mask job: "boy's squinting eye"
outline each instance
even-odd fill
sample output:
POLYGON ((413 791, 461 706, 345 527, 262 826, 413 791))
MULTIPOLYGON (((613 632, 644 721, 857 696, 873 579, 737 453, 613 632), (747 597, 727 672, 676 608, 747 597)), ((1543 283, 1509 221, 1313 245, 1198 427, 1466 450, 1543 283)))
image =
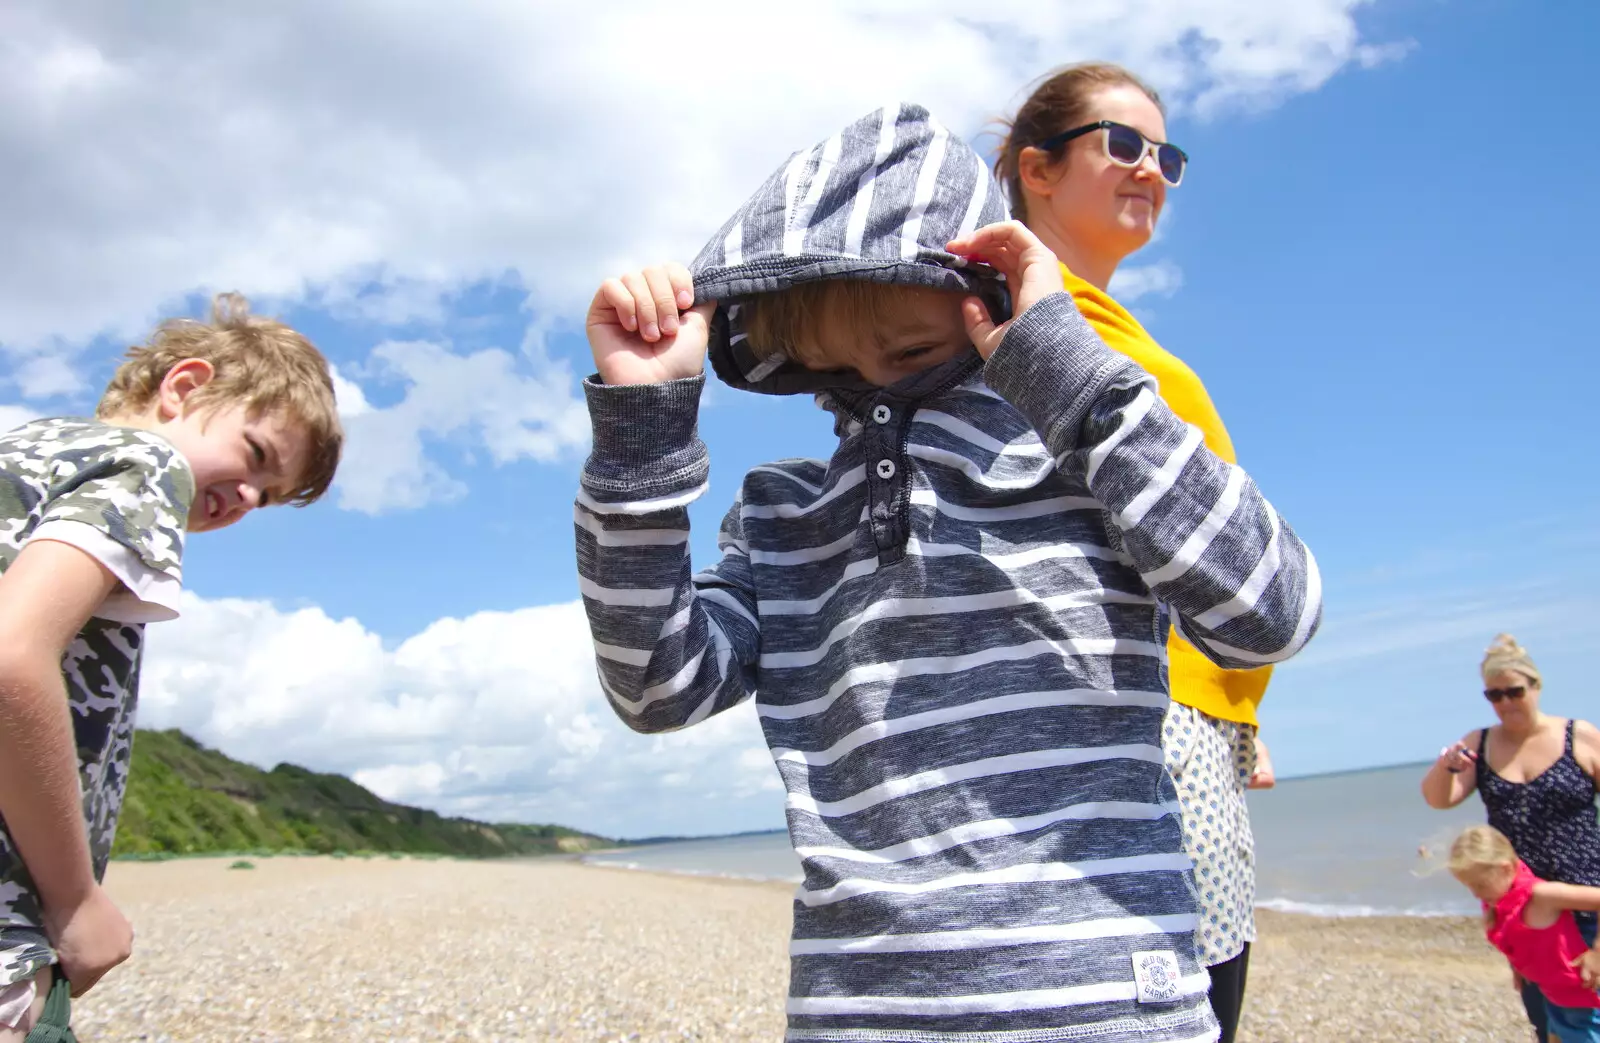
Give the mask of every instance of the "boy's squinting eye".
POLYGON ((266 457, 264 450, 260 444, 253 438, 246 436, 245 439, 250 449, 254 461, 257 466, 264 466, 266 457))

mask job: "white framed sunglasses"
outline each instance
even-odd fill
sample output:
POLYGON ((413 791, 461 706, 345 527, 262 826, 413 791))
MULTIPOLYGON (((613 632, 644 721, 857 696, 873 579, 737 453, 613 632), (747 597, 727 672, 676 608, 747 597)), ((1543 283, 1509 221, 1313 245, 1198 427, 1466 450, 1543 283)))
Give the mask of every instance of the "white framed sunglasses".
POLYGON ((1045 151, 1052 151, 1076 138, 1104 129, 1106 133, 1104 140, 1107 157, 1117 165, 1129 168, 1137 167, 1149 154, 1154 153, 1163 180, 1175 187, 1180 184, 1186 170, 1188 156, 1182 149, 1168 142, 1153 142, 1135 128, 1111 120, 1101 120, 1056 134, 1039 142, 1034 146, 1045 151))

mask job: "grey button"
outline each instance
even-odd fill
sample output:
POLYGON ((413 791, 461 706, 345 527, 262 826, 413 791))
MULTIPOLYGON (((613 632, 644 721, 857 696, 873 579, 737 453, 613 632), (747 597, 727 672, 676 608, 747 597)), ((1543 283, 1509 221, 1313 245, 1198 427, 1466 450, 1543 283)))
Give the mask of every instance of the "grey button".
POLYGON ((891 418, 892 414, 890 408, 886 405, 880 404, 874 407, 872 414, 872 419, 877 423, 881 425, 887 423, 891 418))
POLYGON ((879 477, 885 480, 893 478, 896 472, 896 466, 892 460, 886 459, 881 459, 876 466, 876 471, 879 477))

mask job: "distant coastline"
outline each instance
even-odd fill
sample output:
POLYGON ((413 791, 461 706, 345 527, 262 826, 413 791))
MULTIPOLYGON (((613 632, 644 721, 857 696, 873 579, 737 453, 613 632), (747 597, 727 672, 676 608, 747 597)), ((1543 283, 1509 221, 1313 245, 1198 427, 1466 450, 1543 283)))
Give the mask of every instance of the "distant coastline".
MULTIPOLYGON (((619 839, 616 843, 618 847, 642 847, 663 844, 721 840, 782 834, 786 832, 784 826, 765 830, 749 830, 726 833, 667 835, 628 839, 619 839)), ((1350 768, 1283 776, 1278 777, 1278 785, 1395 770, 1408 769, 1425 770, 1432 762, 1428 760, 1350 768)))
POLYGON ((717 834, 677 835, 668 835, 631 839, 617 840, 618 847, 640 847, 671 843, 692 842, 710 840, 718 840, 775 835, 785 833, 787 829, 780 827, 766 830, 750 830, 717 834))
POLYGON ((1293 782, 1322 779, 1339 776, 1362 774, 1403 769, 1411 769, 1424 770, 1433 763, 1430 759, 1421 761, 1340 769, 1294 775, 1278 776, 1278 785, 1293 782))

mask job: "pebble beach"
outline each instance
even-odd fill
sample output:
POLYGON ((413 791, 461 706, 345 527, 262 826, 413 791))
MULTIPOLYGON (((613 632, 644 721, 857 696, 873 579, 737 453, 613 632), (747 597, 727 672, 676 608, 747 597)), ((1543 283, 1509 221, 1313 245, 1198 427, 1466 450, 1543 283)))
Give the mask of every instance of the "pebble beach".
MULTIPOLYGON (((443 859, 252 858, 253 869, 231 868, 234 859, 186 859, 160 863, 113 863, 105 883, 136 927, 135 955, 75 1004, 74 1027, 83 1043, 246 1043, 287 1040, 392 1041, 781 1041, 790 886, 607 869, 561 860, 474 862, 443 859)), ((1477 922, 1463 918, 1324 918, 1261 912, 1240 1043, 1381 1040, 1502 1043, 1529 1038, 1504 962, 1483 940, 1477 922)))

